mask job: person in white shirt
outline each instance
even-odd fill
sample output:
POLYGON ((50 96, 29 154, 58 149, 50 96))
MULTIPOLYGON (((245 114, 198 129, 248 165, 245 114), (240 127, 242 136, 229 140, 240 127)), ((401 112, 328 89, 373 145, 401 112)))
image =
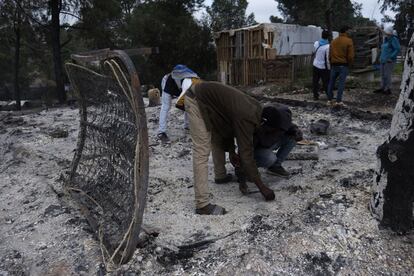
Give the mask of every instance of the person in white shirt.
MULTIPOLYGON (((164 143, 168 143, 169 139, 167 133, 168 115, 171 105, 172 99, 175 97, 179 97, 182 92, 187 90, 191 85, 191 78, 199 78, 197 74, 190 69, 184 65, 179 64, 174 67, 171 73, 166 74, 163 78, 161 83, 162 95, 161 99, 162 103, 160 114, 159 123, 159 128, 157 137, 164 143)), ((184 129, 189 129, 188 115, 185 111, 184 118, 184 129)))
POLYGON ((319 100, 319 81, 322 80, 323 90, 324 88, 325 94, 328 90, 330 75, 329 48, 329 42, 328 40, 329 36, 329 32, 326 30, 322 30, 322 38, 314 43, 314 51, 313 56, 314 54, 313 67, 313 96, 314 100, 319 100))

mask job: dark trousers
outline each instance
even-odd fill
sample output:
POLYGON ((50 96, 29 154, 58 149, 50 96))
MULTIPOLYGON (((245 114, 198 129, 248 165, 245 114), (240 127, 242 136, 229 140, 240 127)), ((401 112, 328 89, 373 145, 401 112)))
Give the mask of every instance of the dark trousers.
POLYGON ((319 96, 319 88, 320 88, 319 84, 320 78, 322 81, 323 89, 327 94, 330 77, 330 70, 328 69, 320 69, 314 66, 313 67, 313 94, 315 98, 318 98, 319 96))

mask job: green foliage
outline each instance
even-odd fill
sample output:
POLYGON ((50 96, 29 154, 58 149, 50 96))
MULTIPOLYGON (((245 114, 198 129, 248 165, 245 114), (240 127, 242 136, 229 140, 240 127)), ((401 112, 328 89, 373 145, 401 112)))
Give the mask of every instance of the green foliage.
POLYGON ((210 30, 205 22, 197 22, 188 8, 188 1, 152 1, 138 6, 131 15, 128 31, 128 38, 131 38, 131 47, 159 47, 160 54, 152 55, 146 62, 142 62, 139 66, 140 75, 144 83, 150 83, 158 85, 163 75, 172 69, 175 64, 185 64, 195 71, 202 77, 214 70, 216 61, 215 52, 210 30))
POLYGON ((273 16, 272 14, 269 19, 271 23, 284 23, 284 20, 281 18, 277 16, 273 16))
MULTIPOLYGON (((201 77, 209 79, 215 77, 216 59, 211 29, 207 17, 197 21, 192 14, 202 6, 205 0, 62 0, 60 22, 60 39, 62 63, 70 61, 70 55, 79 52, 102 48, 112 48, 121 49, 143 47, 159 47, 160 53, 147 58, 139 57, 133 57, 133 61, 137 65, 142 83, 152 83, 158 86, 163 75, 172 69, 175 64, 185 64, 197 72, 201 77)), ((23 11, 26 27, 22 29, 22 37, 20 67, 21 78, 20 83, 30 85, 36 77, 43 82, 52 83, 47 81, 55 79, 54 58, 52 47, 54 39, 51 35, 51 18, 50 1, 34 0, 5 0, 0 2, 0 24, 1 28, 0 37, 0 87, 6 83, 10 87, 13 82, 13 71, 10 67, 14 62, 14 43, 12 11, 5 9, 5 4, 19 3, 16 7, 23 11)), ((245 18, 246 22, 252 22, 252 16, 245 18)))
POLYGON ((390 22, 394 23, 394 28, 402 39, 402 43, 408 45, 409 40, 414 32, 414 1, 410 0, 405 1, 393 0, 379 0, 382 2, 381 9, 383 11, 388 10, 388 9, 396 13, 395 18, 385 17, 384 22, 390 22))
POLYGON ((248 4, 247 0, 214 0, 211 6, 207 8, 207 12, 210 17, 211 27, 213 31, 218 31, 238 28, 252 25, 257 24, 254 17, 253 13, 247 16, 246 15, 246 11, 248 4))
MULTIPOLYGON (((278 4, 278 8, 282 13, 287 23, 290 23, 304 25, 314 25, 326 27, 326 12, 328 8, 328 1, 324 0, 277 0, 278 4)), ((336 0, 332 2, 333 22, 333 30, 338 30, 345 25, 353 26, 370 24, 371 25, 375 23, 363 18, 361 14, 361 4, 358 4, 349 0, 336 0)))
POLYGON ((79 23, 79 27, 85 29, 80 34, 90 48, 95 49, 114 47, 117 45, 117 41, 119 34, 118 32, 122 23, 121 19, 122 17, 122 9, 121 7, 122 1, 104 0, 91 0, 83 5, 80 10, 80 14, 83 20, 79 23))
MULTIPOLYGON (((31 57, 32 51, 30 48, 34 34, 34 30, 27 19, 19 13, 19 6, 12 0, 0 1, 0 24, 1 28, 0 37, 0 87, 6 85, 11 88, 14 81, 14 63, 16 47, 16 31, 20 31, 20 56, 18 82, 21 88, 27 88, 36 76, 38 67, 36 65, 35 59, 31 57)), ((19 5, 24 5, 26 1, 21 1, 19 5)))

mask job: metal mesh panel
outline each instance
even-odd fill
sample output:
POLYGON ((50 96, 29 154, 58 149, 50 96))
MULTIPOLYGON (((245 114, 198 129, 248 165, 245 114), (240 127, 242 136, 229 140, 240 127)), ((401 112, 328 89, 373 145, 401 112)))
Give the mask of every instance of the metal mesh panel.
POLYGON ((67 187, 73 197, 80 205, 90 224, 97 233, 100 240, 105 261, 109 264, 120 264, 126 262, 132 254, 136 245, 145 203, 148 178, 148 142, 145 113, 142 99, 139 92, 139 81, 132 84, 132 77, 138 79, 135 71, 131 72, 130 64, 125 64, 126 55, 117 56, 119 52, 111 56, 109 52, 106 58, 100 58, 98 62, 80 65, 71 63, 65 65, 72 85, 79 102, 80 114, 80 129, 78 143, 67 187))

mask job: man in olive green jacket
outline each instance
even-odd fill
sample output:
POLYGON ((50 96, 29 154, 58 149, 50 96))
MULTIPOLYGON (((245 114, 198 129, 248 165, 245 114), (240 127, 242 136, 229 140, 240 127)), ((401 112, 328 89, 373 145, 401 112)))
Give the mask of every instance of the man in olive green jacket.
MULTIPOLYGON (((189 115, 190 131, 193 143, 193 159, 194 183, 196 202, 196 214, 220 215, 226 212, 224 208, 209 203, 208 178, 208 160, 211 148, 213 152, 213 159, 216 168, 217 159, 224 159, 224 151, 229 152, 230 160, 233 165, 237 167, 241 165, 250 180, 255 183, 266 200, 274 200, 275 196, 274 192, 263 183, 257 168, 254 153, 254 139, 255 133, 262 131, 276 136, 290 127, 291 121, 290 117, 286 120, 281 120, 279 114, 263 118, 263 109, 258 101, 236 89, 217 82, 203 82, 193 85, 187 92, 185 98, 185 108, 189 115), (236 138, 238 149, 238 155, 235 151, 234 138, 236 138)), ((219 167, 215 169, 217 183, 217 176, 219 167)), ((223 164, 223 160, 218 163, 223 164)))

